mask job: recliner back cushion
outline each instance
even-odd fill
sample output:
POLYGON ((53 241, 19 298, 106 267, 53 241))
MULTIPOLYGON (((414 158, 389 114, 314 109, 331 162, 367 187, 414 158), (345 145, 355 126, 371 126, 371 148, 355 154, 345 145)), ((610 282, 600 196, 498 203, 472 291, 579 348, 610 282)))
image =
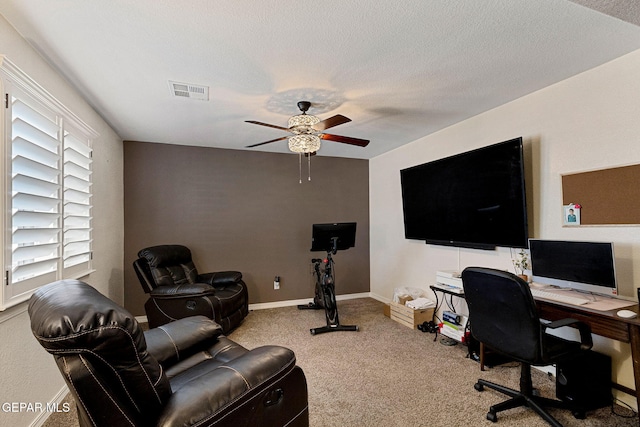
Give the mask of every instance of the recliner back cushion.
POLYGON ((192 260, 191 252, 187 247, 180 245, 161 245, 143 249, 139 251, 138 256, 147 260, 152 274, 157 285, 160 286, 164 285, 173 286, 197 282, 198 272, 192 260))
POLYGON ((100 381, 101 377, 105 384, 118 384, 125 390, 128 397, 127 404, 133 404, 140 413, 151 415, 159 412, 171 395, 170 384, 159 363, 147 352, 146 343, 143 332, 136 320, 130 313, 87 284, 76 280, 66 280, 49 284, 36 291, 30 301, 28 309, 31 321, 32 332, 41 345, 50 353, 57 356, 79 356, 96 362, 91 364, 95 369, 92 374, 100 381))

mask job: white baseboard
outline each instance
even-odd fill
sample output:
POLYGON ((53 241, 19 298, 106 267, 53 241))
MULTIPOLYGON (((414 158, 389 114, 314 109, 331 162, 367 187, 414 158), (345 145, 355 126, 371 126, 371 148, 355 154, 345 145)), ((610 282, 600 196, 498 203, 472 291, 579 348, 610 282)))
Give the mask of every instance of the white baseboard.
POLYGON ((390 303, 393 300, 390 298, 384 297, 371 292, 369 294, 370 297, 379 301, 386 304, 390 303))
MULTIPOLYGON (((264 303, 249 304, 249 310, 255 310, 275 308, 294 306, 300 305, 304 305, 308 304, 313 301, 312 297, 307 299, 289 300, 264 303)), ((337 301, 353 299, 373 297, 370 292, 364 292, 362 293, 339 295, 335 296, 337 301)))
MULTIPOLYGON (((262 303, 249 304, 249 310, 255 310, 275 308, 294 306, 301 305, 305 305, 313 301, 312 297, 307 299, 290 300, 262 303)), ((361 293, 349 294, 335 296, 337 301, 370 297, 383 302, 388 302, 390 300, 379 297, 368 292, 361 293)), ((147 316, 136 316, 135 318, 138 323, 147 323, 147 316)))
MULTIPOLYGON (((69 391, 68 387, 65 384, 60 390, 54 397, 54 399, 50 402, 51 406, 61 407, 62 402, 67 395, 69 391)), ((46 421, 53 412, 41 411, 34 420, 28 427, 41 427, 46 421)))

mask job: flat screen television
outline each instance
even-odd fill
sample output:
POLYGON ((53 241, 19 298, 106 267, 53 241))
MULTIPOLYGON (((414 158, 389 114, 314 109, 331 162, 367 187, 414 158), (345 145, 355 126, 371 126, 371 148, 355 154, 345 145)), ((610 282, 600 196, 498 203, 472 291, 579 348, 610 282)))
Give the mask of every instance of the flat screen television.
POLYGON ((528 232, 522 137, 401 170, 401 180, 405 238, 423 240, 430 244, 486 249, 493 249, 497 246, 519 248, 526 248, 528 243, 528 232))
POLYGON ((529 244, 531 257, 532 279, 536 283, 553 285, 565 288, 569 288, 611 296, 618 296, 615 267, 613 243, 605 242, 565 241, 534 239, 530 239, 529 244))

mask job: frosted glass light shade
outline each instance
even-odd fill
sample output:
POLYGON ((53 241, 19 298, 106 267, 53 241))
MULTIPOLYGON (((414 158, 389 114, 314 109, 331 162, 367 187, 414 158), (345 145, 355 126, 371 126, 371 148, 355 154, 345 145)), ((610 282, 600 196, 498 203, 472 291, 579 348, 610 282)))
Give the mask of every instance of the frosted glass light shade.
POLYGON ((321 145, 321 141, 319 137, 315 135, 307 134, 301 134, 290 137, 288 141, 288 145, 289 149, 293 152, 300 153, 311 153, 315 152, 319 150, 321 145))
MULTIPOLYGON (((296 115, 291 117, 288 121, 288 125, 289 129, 295 130, 301 127, 305 128, 309 128, 316 124, 320 122, 320 119, 316 116, 304 114, 299 114, 301 115, 296 115)), ((308 133, 313 131, 313 129, 306 129, 303 133, 308 133)))

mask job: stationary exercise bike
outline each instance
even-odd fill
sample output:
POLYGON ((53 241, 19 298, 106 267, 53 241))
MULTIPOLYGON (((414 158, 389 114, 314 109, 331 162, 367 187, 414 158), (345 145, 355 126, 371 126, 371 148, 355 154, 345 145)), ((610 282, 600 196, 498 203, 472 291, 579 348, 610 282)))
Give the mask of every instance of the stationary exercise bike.
POLYGON ((298 305, 299 309, 325 309, 326 326, 309 329, 311 334, 315 335, 327 332, 342 331, 359 331, 358 325, 340 325, 335 294, 335 276, 333 267, 334 263, 332 256, 336 254, 339 247, 345 248, 352 247, 355 240, 355 222, 346 224, 314 224, 312 251, 322 247, 328 252, 325 259, 314 258, 310 261, 314 264, 314 275, 316 280, 314 301, 306 305, 298 305), (341 240, 341 236, 350 236, 352 233, 354 237, 341 240), (326 233, 335 234, 329 237, 326 233), (324 263, 324 268, 320 267, 324 263))

